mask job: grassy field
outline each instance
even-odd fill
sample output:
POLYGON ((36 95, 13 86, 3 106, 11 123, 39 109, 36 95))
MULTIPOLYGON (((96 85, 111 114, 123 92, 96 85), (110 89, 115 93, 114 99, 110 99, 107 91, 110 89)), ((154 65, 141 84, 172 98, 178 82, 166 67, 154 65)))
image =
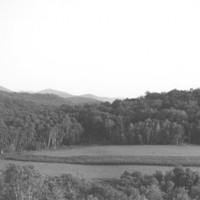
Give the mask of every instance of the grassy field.
POLYGON ((0 156, 0 158, 7 160, 24 161, 35 162, 58 163, 74 164, 89 165, 138 165, 161 166, 172 166, 180 164, 184 166, 196 167, 196 166, 200 167, 200 146, 176 146, 168 145, 170 146, 160 145, 139 145, 135 146, 95 146, 79 147, 75 147, 57 150, 25 152, 6 154, 0 156))
POLYGON ((89 178, 109 178, 118 177, 125 171, 140 171, 147 174, 150 174, 157 170, 165 171, 173 168, 175 165, 180 164, 184 166, 192 167, 196 171, 200 171, 200 146, 154 146, 142 145, 140 146, 106 146, 70 147, 54 151, 45 151, 25 152, 10 154, 6 154, 0 157, 0 169, 4 168, 7 163, 14 162, 21 165, 26 164, 33 164, 41 173, 49 175, 56 175, 64 173, 68 173, 89 178))
MULTIPOLYGON (((6 165, 10 163, 14 163, 20 165, 33 165, 41 174, 46 175, 54 176, 69 173, 73 175, 73 176, 77 176, 83 178, 119 178, 122 174, 123 172, 127 171, 131 172, 136 171, 140 171, 146 174, 151 174, 158 170, 165 172, 170 170, 174 167, 153 166, 143 166, 121 165, 117 165, 109 166, 99 165, 101 166, 95 165, 78 165, 68 164, 50 163, 28 162, 13 161, 5 160, 0 160, 0 170, 4 169, 6 165)), ((198 171, 198 169, 200 173, 200 168, 192 168, 193 170, 198 171)))
POLYGON ((14 154, 7 154, 3 156, 0 157, 1 159, 8 160, 18 161, 31 162, 55 163, 71 164, 88 165, 137 165, 158 166, 171 166, 180 165, 188 167, 200 167, 200 156, 146 156, 109 156, 111 155, 100 156, 82 155, 78 156, 58 157, 54 156, 34 155, 27 154, 23 153, 16 153, 14 154))
POLYGON ((169 145, 127 145, 125 146, 90 146, 70 147, 72 148, 68 147, 67 148, 54 151, 36 151, 30 152, 30 154, 37 155, 55 156, 57 157, 78 156, 82 155, 95 156, 103 156, 107 155, 112 156, 144 156, 200 156, 200 146, 194 145, 185 145, 181 146, 169 145))

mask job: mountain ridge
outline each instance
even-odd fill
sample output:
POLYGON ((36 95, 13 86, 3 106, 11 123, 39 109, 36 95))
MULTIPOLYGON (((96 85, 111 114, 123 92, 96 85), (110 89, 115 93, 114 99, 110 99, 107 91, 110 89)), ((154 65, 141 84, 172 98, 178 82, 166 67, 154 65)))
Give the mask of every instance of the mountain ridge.
POLYGON ((65 92, 49 88, 45 89, 36 92, 30 91, 32 92, 26 91, 22 91, 16 92, 8 89, 4 87, 0 86, 0 91, 11 92, 19 93, 36 94, 50 94, 58 96, 62 98, 67 99, 70 101, 75 101, 76 103, 80 102, 78 103, 86 102, 84 103, 90 102, 88 103, 100 102, 108 102, 112 103, 113 101, 117 99, 118 98, 102 97, 98 96, 93 94, 91 94, 75 95, 65 92))
POLYGON ((83 94, 85 95, 80 95, 80 97, 89 98, 95 99, 103 102, 109 101, 108 102, 112 103, 116 98, 102 97, 91 94, 83 94))
POLYGON ((75 96, 66 92, 61 91, 52 89, 51 88, 47 88, 49 89, 45 89, 37 92, 35 93, 46 94, 52 94, 65 98, 69 98, 75 96))
POLYGON ((98 101, 105 102, 107 101, 111 103, 116 99, 118 98, 116 98, 102 97, 94 95, 95 94, 91 94, 87 93, 89 94, 77 95, 73 95, 69 93, 57 90, 56 90, 49 88, 47 89, 45 89, 38 92, 36 93, 47 94, 53 94, 61 97, 66 98, 68 99, 69 97, 72 101, 73 98, 76 102, 76 98, 80 98, 82 99, 84 98, 89 99, 93 99, 98 101))
POLYGON ((0 86, 0 91, 11 92, 12 92, 12 91, 2 86, 0 86))

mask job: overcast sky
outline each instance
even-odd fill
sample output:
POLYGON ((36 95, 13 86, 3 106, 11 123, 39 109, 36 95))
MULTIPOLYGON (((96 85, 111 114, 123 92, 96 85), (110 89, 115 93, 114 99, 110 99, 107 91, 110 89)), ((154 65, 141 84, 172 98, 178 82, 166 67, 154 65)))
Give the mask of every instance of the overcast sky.
POLYGON ((155 92, 168 91, 175 88, 180 89, 187 89, 200 87, 200 0, 97 0, 0 0, 0 85, 16 91, 22 90, 35 91, 51 88, 75 94, 93 93, 100 96, 119 97, 136 97, 142 95, 147 91, 155 92))

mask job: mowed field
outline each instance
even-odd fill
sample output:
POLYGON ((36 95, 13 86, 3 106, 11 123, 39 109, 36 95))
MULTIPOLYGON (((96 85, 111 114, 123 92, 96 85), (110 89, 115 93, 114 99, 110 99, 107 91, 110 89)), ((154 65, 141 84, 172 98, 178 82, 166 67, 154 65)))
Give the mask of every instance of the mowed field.
MULTIPOLYGON (((161 162, 168 162, 169 157, 174 158, 178 157, 183 161, 189 158, 193 160, 200 160, 200 146, 192 146, 187 145, 181 146, 164 146, 158 145, 154 146, 146 145, 139 145, 137 146, 90 146, 72 147, 68 147, 64 149, 57 150, 24 152, 17 155, 18 157, 22 155, 31 156, 32 155, 40 158, 51 157, 54 161, 54 158, 63 159, 69 158, 73 160, 73 157, 77 159, 83 158, 84 156, 89 157, 89 159, 105 158, 109 158, 109 155, 113 159, 117 158, 125 160, 131 158, 131 157, 142 158, 142 162, 146 158, 150 159, 161 160, 161 162)), ((118 165, 115 163, 111 165, 106 165, 98 164, 94 165, 86 164, 73 164, 59 163, 51 162, 51 158, 49 162, 27 162, 6 160, 0 159, 0 169, 3 169, 7 164, 11 163, 15 163, 21 165, 27 164, 32 165, 43 174, 48 175, 59 175, 65 173, 70 173, 76 176, 88 178, 118 178, 125 171, 133 172, 134 171, 140 171, 146 174, 151 174, 158 170, 165 172, 169 170, 173 169, 173 166, 153 166, 135 165, 129 164, 131 165, 122 164, 118 165)), ((200 167, 189 167, 193 170, 200 172, 200 167)))
POLYGON ((78 165, 70 164, 50 163, 26 162, 14 161, 0 160, 0 170, 4 169, 7 164, 14 163, 20 165, 33 165, 41 174, 46 175, 55 176, 63 174, 67 174, 69 173, 73 175, 74 176, 85 178, 119 178, 125 170, 131 172, 136 171, 140 171, 144 173, 151 174, 155 172, 155 170, 160 170, 164 172, 168 170, 172 169, 172 167, 165 167, 145 166, 138 166, 124 165, 106 166, 102 165, 98 166, 88 165, 78 165))
MULTIPOLYGON (((99 165, 77 165, 71 164, 49 163, 27 162, 0 160, 0 170, 4 169, 7 164, 14 163, 20 165, 33 165, 41 174, 49 176, 55 176, 63 174, 67 174, 69 173, 76 177, 90 179, 99 179, 118 178, 126 171, 130 172, 139 171, 145 174, 149 174, 150 175, 154 173, 156 171, 162 171, 164 174, 167 170, 168 171, 173 169, 173 167, 155 166, 146 166, 134 165, 136 166, 130 165, 115 165, 109 166, 99 165)), ((196 167, 191 167, 191 169, 200 173, 200 168, 196 167)))
POLYGON ((54 151, 55 150, 47 151, 34 151, 30 152, 30 154, 37 155, 54 156, 58 157, 79 156, 83 155, 92 156, 184 156, 200 156, 200 146, 194 145, 185 145, 181 146, 169 145, 125 145, 123 146, 93 146, 69 147, 67 148, 54 151))

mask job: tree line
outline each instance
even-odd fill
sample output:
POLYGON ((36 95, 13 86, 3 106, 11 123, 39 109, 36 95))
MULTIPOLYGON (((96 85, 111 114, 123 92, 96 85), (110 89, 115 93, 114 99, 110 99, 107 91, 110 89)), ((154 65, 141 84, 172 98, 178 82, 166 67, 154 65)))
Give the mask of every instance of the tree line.
POLYGON ((124 172, 120 178, 109 180, 91 180, 75 177, 69 174, 65 174, 58 176, 51 177, 42 175, 31 166, 22 166, 11 164, 4 169, 0 175, 0 200, 200 200, 200 174, 189 169, 184 169, 180 166, 175 167, 174 169, 164 173, 157 171, 151 175, 146 175, 137 171, 131 172, 124 172))
POLYGON ((16 151, 24 149, 56 148, 65 145, 90 144, 137 144, 174 144, 179 145, 183 143, 200 144, 200 89, 191 90, 189 91, 183 91, 175 90, 165 93, 152 93, 148 92, 143 96, 134 99, 116 100, 112 103, 107 102, 94 104, 74 105, 69 105, 65 104, 57 106, 47 102, 43 104, 39 101, 38 103, 23 99, 13 98, 14 94, 0 96, 0 148, 4 150, 9 150, 16 151))

